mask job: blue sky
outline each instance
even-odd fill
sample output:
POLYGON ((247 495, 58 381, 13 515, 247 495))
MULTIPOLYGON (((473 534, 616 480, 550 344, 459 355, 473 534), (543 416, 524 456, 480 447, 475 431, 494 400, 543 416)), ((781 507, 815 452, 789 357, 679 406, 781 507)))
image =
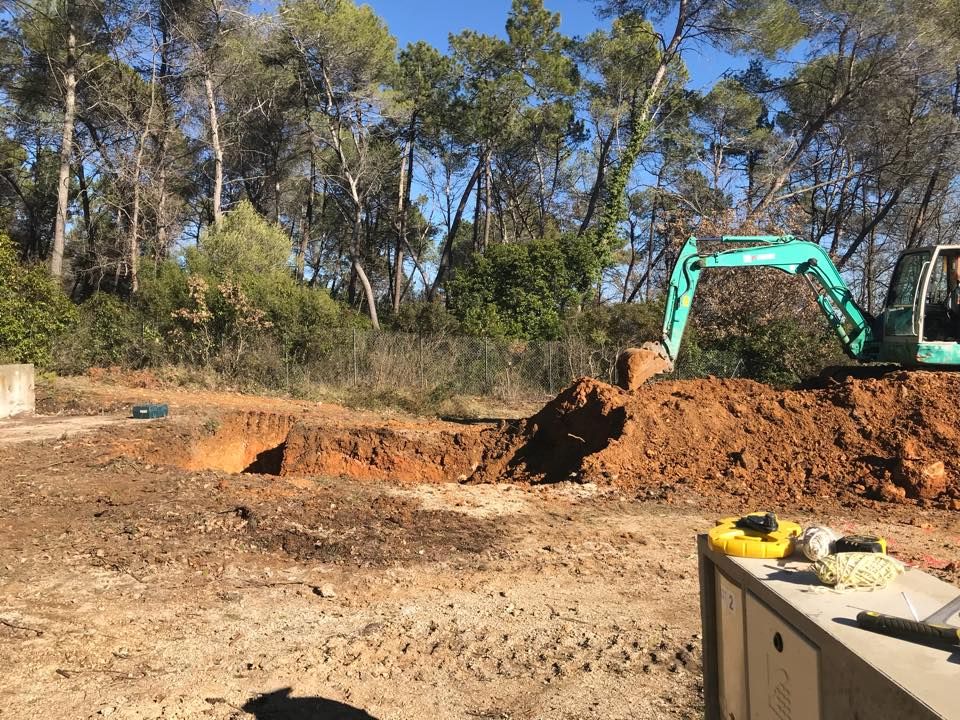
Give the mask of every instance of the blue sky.
MULTIPOLYGON (((511 6, 511 0, 486 0, 458 3, 446 0, 365 0, 385 21, 401 47, 422 39, 443 51, 447 50, 449 34, 469 29, 484 33, 504 35, 504 25, 511 6)), ((683 54, 691 75, 691 87, 698 89, 708 88, 728 69, 741 69, 746 66, 746 61, 709 48, 691 48, 683 54)), ((605 24, 594 15, 594 4, 589 0, 546 0, 545 7, 561 14, 561 30, 565 35, 578 36, 585 35, 605 24)))

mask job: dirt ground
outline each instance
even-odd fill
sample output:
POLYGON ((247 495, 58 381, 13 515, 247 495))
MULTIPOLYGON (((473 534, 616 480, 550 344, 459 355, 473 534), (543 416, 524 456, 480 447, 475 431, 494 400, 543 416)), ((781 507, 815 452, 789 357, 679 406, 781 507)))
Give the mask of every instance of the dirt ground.
MULTIPOLYGON (((706 482, 680 482, 683 472, 659 471, 669 482, 639 482, 643 468, 624 461, 616 444, 555 462, 570 479, 537 484, 528 461, 550 434, 535 439, 547 422, 464 424, 351 411, 328 405, 72 379, 57 381, 40 392, 39 407, 48 417, 0 423, 0 678, 0 718, 303 718, 454 719, 694 718, 702 716, 701 655, 695 537, 720 516, 767 508, 801 522, 827 522, 839 530, 884 533, 895 555, 957 584, 960 559, 960 515, 950 509, 954 485, 947 481, 938 499, 879 496, 886 473, 896 487, 908 487, 895 457, 866 460, 844 492, 824 492, 818 481, 796 496, 744 491, 749 466, 760 476, 775 472, 751 445, 728 450, 730 468, 715 466, 714 493, 706 482), (159 399, 171 405, 170 419, 146 422, 123 419, 131 403, 159 399), (603 464, 603 452, 614 452, 619 472, 603 464), (494 469, 515 483, 490 482, 494 469)), ((710 424, 699 426, 702 437, 720 443, 710 424)), ((780 402, 758 387, 756 403, 780 402)), ((864 455, 846 439, 852 459, 864 455)))

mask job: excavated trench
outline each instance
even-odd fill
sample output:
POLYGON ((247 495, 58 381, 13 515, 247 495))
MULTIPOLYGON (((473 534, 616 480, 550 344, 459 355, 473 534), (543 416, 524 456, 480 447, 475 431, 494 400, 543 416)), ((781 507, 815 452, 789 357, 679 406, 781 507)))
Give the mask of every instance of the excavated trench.
POLYGON ((208 422, 200 438, 188 443, 185 457, 174 463, 190 470, 212 469, 233 473, 281 474, 286 438, 297 418, 289 415, 258 412, 239 412, 228 415, 218 423, 208 422))
POLYGON ((175 457, 173 463, 190 470, 212 469, 232 473, 252 473, 283 476, 296 475, 333 476, 403 482, 442 482, 466 479, 476 468, 482 455, 481 428, 441 429, 425 425, 421 427, 389 426, 375 427, 334 424, 315 419, 263 412, 236 412, 226 416, 218 423, 208 422, 199 438, 188 441, 186 450, 175 457))

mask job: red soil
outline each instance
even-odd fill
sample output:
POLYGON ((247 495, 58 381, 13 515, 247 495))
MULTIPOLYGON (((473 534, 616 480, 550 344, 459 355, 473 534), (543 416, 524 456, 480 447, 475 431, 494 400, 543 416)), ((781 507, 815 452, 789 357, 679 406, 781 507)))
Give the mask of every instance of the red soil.
POLYGON ((655 383, 630 392, 587 378, 578 380, 528 420, 480 426, 309 410, 298 416, 278 411, 232 410, 217 420, 160 428, 138 452, 158 462, 188 467, 287 475, 320 475, 410 483, 454 481, 548 483, 569 480, 594 482, 655 498, 673 493, 724 494, 773 503, 831 496, 855 502, 878 500, 960 509, 960 430, 957 421, 960 374, 901 371, 870 379, 827 380, 821 387, 782 391, 748 380, 705 379, 655 383))
POLYGON ((523 421, 504 434, 495 435, 476 479, 551 482, 572 478, 614 484, 626 489, 687 487, 699 491, 790 499, 812 496, 853 494, 892 501, 936 501, 949 507, 960 506, 960 468, 957 399, 960 395, 960 375, 951 373, 897 372, 880 378, 831 381, 823 388, 780 391, 752 381, 711 379, 664 382, 646 386, 632 393, 589 379, 581 378, 527 421, 523 421))

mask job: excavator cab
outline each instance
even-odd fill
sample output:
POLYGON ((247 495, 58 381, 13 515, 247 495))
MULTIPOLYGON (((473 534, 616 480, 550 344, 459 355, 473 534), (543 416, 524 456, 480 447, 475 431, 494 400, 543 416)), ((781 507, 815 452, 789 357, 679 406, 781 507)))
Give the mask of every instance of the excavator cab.
POLYGON ((899 363, 906 366, 929 365, 960 366, 960 246, 945 245, 911 250, 902 254, 894 270, 884 311, 880 319, 881 331, 880 360, 899 363))

